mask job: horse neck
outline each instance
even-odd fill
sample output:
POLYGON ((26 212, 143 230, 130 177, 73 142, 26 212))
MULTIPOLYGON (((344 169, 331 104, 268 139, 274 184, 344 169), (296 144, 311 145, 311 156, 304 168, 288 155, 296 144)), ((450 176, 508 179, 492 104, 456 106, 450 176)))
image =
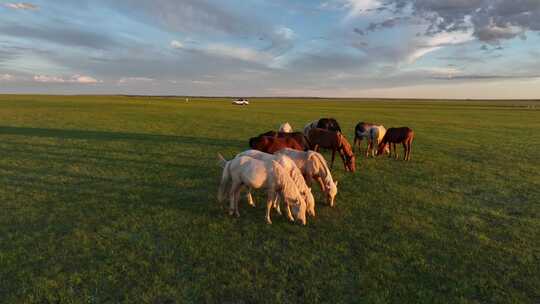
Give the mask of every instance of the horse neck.
POLYGON ((343 153, 347 155, 347 156, 351 156, 352 154, 352 150, 350 145, 347 141, 344 136, 340 134, 339 137, 339 144, 343 153))
POLYGON ((333 181, 330 170, 329 169, 323 157, 319 154, 314 153, 314 159, 318 164, 320 177, 326 182, 333 182, 333 181))
POLYGON ((291 178, 290 178, 282 167, 274 166, 274 176, 276 177, 275 182, 276 180, 277 185, 282 191, 285 198, 293 199, 297 198, 299 194, 296 186, 293 182, 291 178))

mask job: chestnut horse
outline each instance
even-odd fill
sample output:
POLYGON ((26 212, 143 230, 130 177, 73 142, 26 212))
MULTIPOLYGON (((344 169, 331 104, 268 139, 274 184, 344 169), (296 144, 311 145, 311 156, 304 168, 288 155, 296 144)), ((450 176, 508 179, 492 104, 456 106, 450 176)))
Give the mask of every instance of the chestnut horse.
POLYGON ((308 139, 304 135, 302 132, 290 132, 292 133, 282 132, 268 131, 268 132, 261 134, 258 136, 250 139, 250 147, 254 149, 254 145, 252 145, 252 142, 263 136, 275 137, 280 138, 291 138, 295 140, 303 148, 303 152, 309 150, 310 146, 308 139))
POLYGON ((333 165, 335 157, 335 152, 338 151, 343 161, 345 169, 348 171, 355 172, 355 157, 352 151, 351 146, 344 136, 339 132, 331 131, 318 128, 309 130, 309 140, 312 146, 311 145, 311 149, 318 152, 319 148, 323 148, 332 150, 331 169, 333 165))
POLYGON ((337 132, 342 132, 341 128, 339 124, 336 119, 332 118, 320 118, 318 122, 316 127, 319 128, 337 132))
POLYGON ((285 137, 283 138, 267 136, 261 136, 256 138, 252 138, 250 141, 250 145, 253 149, 272 154, 275 152, 280 150, 284 148, 289 148, 301 151, 304 151, 304 148, 293 138, 285 137))
POLYGON ((382 155, 386 147, 390 145, 390 157, 392 157, 392 145, 395 154, 395 158, 398 159, 398 155, 396 147, 396 144, 402 143, 404 150, 404 160, 408 161, 411 159, 411 155, 412 143, 415 135, 413 130, 407 127, 402 127, 400 128, 389 128, 386 133, 382 140, 379 144, 378 151, 378 155, 382 155))

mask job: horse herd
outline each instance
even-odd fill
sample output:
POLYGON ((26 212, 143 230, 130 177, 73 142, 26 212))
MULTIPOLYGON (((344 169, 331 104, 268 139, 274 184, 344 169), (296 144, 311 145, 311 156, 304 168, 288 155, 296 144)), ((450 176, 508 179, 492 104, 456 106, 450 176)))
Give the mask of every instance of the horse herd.
POLYGON ((354 131, 354 142, 352 147, 342 132, 339 124, 334 118, 322 118, 306 125, 302 132, 294 132, 289 123, 282 124, 278 131, 270 131, 249 139, 250 150, 244 151, 228 161, 218 154, 223 171, 218 193, 218 199, 220 203, 229 198, 229 214, 240 217, 238 205, 241 190, 247 190, 247 200, 250 205, 255 206, 251 192, 254 188, 267 190, 266 215, 266 223, 271 224, 271 211, 273 207, 281 215, 280 201, 284 201, 288 219, 306 224, 306 213, 315 218, 315 200, 310 187, 314 180, 318 183, 329 205, 334 207, 338 182, 333 180, 331 171, 337 151, 340 156, 347 172, 356 172, 356 159, 353 147, 360 148, 362 140, 367 140, 366 156, 371 156, 387 154, 398 158, 396 144, 402 144, 404 149, 404 160, 410 160, 414 131, 407 127, 385 129, 383 125, 363 122, 357 124, 354 131), (320 148, 332 150, 332 160, 329 168, 325 159, 319 152, 320 148))

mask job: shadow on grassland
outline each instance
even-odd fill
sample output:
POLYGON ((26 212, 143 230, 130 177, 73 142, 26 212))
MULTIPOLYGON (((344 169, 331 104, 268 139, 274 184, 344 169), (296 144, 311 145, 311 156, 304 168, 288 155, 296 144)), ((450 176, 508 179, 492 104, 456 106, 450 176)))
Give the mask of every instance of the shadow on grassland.
POLYGON ((242 146, 246 144, 240 141, 196 137, 79 130, 70 130, 18 127, 0 126, 0 136, 7 135, 61 139, 90 140, 96 142, 83 145, 75 143, 45 144, 35 143, 31 141, 19 142, 7 140, 0 142, 7 160, 32 160, 31 165, 24 162, 6 163, 0 166, 3 177, 0 181, 4 186, 29 189, 43 193, 54 193, 65 199, 73 200, 78 197, 92 197, 103 201, 114 200, 129 202, 131 196, 137 196, 139 201, 150 201, 176 208, 201 209, 209 199, 213 201, 221 171, 216 164, 216 157, 214 153, 202 153, 206 155, 192 155, 189 149, 182 153, 183 145, 206 147, 211 150, 242 146), (139 144, 154 146, 161 143, 167 143, 179 146, 170 150, 157 148, 153 148, 148 151, 136 151, 139 144), (125 145, 106 145, 107 141, 125 142, 125 145))
POLYGON ((211 146, 225 147, 236 146, 245 146, 247 143, 236 140, 229 140, 209 138, 189 136, 169 135, 119 132, 83 130, 59 129, 1 126, 0 126, 0 135, 12 135, 36 137, 65 139, 86 140, 111 141, 142 141, 158 143, 173 143, 196 144, 211 146))

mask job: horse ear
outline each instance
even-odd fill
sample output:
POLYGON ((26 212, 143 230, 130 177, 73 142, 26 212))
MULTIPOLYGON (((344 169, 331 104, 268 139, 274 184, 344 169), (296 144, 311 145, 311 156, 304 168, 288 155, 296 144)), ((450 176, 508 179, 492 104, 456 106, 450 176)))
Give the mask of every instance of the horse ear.
POLYGON ((338 185, 338 181, 336 179, 335 184, 336 188, 338 185))

